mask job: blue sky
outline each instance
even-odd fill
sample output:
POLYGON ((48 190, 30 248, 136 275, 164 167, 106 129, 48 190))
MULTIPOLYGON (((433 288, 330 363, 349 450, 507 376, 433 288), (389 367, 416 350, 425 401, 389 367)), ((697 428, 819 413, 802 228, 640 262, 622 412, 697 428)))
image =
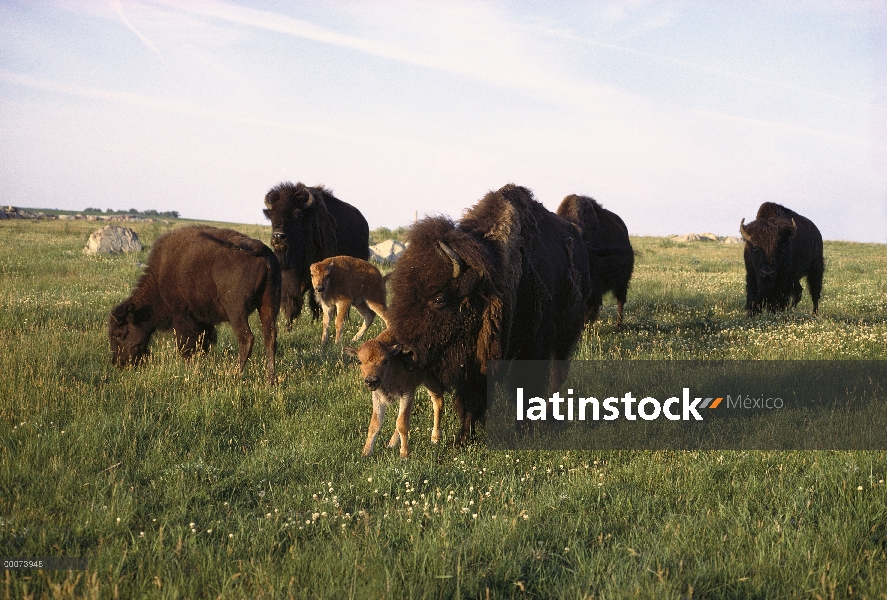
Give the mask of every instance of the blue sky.
POLYGON ((887 9, 884 2, 757 1, 753 2, 333 2, 131 1, 2 2, 0 6, 0 203, 45 208, 98 208, 178 210, 185 217, 263 224, 262 199, 267 189, 285 180, 325 184, 364 213, 372 227, 409 225, 417 215, 444 214, 456 218, 488 191, 512 182, 528 187, 552 211, 568 193, 591 195, 624 218, 632 234, 647 235, 711 231, 736 236, 740 219, 752 220, 761 201, 777 201, 815 220, 826 238, 887 243, 887 9))

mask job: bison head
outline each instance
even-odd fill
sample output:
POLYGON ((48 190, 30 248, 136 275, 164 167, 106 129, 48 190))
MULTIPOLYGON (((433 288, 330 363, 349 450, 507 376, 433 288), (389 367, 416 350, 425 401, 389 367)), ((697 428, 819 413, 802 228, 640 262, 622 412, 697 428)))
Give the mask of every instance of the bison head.
POLYGON ((123 368, 129 364, 137 364, 147 352, 148 345, 154 328, 151 324, 151 319, 153 312, 151 306, 136 307, 135 303, 129 300, 114 308, 111 312, 108 324, 109 339, 112 356, 112 362, 119 368, 123 368))
POLYGON ((310 270, 312 285, 319 302, 319 300, 329 285, 329 278, 334 266, 330 261, 322 261, 311 265, 310 270))
POLYGON ((366 342, 356 349, 347 345, 344 349, 347 354, 357 358, 364 383, 370 390, 375 391, 388 379, 389 371, 392 358, 400 354, 402 349, 401 345, 396 343, 390 344, 377 338, 366 342))
POLYGON ((309 213, 315 210, 318 204, 315 192, 303 184, 283 183, 271 189, 266 195, 264 202, 266 207, 262 212, 272 223, 272 234, 271 245, 277 255, 283 269, 287 270, 302 265, 305 252, 305 226, 310 217, 309 213))
POLYGON ((777 296, 787 295, 785 281, 791 272, 792 248, 791 241, 797 229, 795 221, 782 218, 772 218, 768 219, 757 219, 746 226, 743 219, 740 225, 740 233, 746 242, 745 257, 747 272, 756 279, 759 300, 768 300, 768 303, 779 305, 781 303, 777 296))
POLYGON ((459 229, 446 217, 424 219, 413 227, 409 235, 409 243, 390 279, 393 298, 388 315, 393 334, 413 356, 419 368, 430 370, 445 386, 453 386, 465 370, 483 370, 487 360, 500 358, 498 340, 501 315, 501 302, 495 292, 491 271, 492 258, 487 248, 480 240, 459 229))

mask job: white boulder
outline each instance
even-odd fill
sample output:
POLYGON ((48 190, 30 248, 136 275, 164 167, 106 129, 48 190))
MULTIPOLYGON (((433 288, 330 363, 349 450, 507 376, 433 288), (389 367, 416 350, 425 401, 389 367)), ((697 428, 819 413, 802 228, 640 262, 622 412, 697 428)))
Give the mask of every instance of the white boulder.
POLYGON ((405 244, 390 239, 370 247, 370 260, 383 263, 396 263, 402 253, 406 248, 405 244))
POLYGON ((114 225, 109 225, 92 233, 83 251, 87 254, 109 254, 135 252, 141 251, 143 247, 135 232, 131 229, 114 225))

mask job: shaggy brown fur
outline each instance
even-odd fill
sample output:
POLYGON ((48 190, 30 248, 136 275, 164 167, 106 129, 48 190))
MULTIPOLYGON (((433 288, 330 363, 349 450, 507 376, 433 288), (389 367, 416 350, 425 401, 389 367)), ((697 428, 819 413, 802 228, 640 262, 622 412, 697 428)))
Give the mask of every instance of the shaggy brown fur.
POLYGON ((813 222, 793 211, 778 204, 768 202, 761 205, 754 221, 746 225, 743 219, 740 225, 740 232, 745 241, 744 259, 746 267, 746 309, 749 316, 759 314, 763 308, 773 311, 783 311, 789 304, 793 307, 799 302, 802 293, 801 278, 806 277, 813 304, 813 313, 817 314, 824 272, 823 245, 821 234, 813 222))
POLYGON ((387 309, 386 290, 387 277, 383 277, 377 268, 366 261, 348 256, 335 256, 311 265, 310 269, 311 279, 316 298, 323 310, 323 329, 321 343, 325 344, 328 340, 328 329, 332 313, 336 313, 335 327, 336 331, 335 344, 340 342, 344 323, 352 304, 364 319, 362 326, 351 341, 357 341, 372 324, 377 314, 387 323, 385 313, 387 309))
MULTIPOLYGON (((272 223, 272 246, 280 262, 282 273, 282 304, 288 329, 301 312, 304 296, 310 285, 310 265, 330 256, 347 255, 366 260, 369 256, 369 230, 367 222, 358 209, 336 198, 331 191, 322 186, 308 187, 301 183, 295 184, 286 182, 274 187, 266 194, 264 214, 272 223)), ((314 318, 321 316, 321 308, 312 295, 308 299, 314 318)))
POLYGON ((388 312, 389 324, 396 339, 412 352, 419 367, 431 373, 446 389, 454 390, 454 404, 463 422, 458 442, 464 443, 470 435, 474 421, 483 417, 486 407, 486 375, 490 361, 505 359, 532 360, 567 359, 578 340, 591 307, 588 259, 578 228, 545 209, 526 188, 509 185, 487 195, 466 213, 458 224, 444 217, 427 218, 414 225, 408 234, 409 243, 391 277, 392 299, 388 312))
POLYGON ((386 329, 377 337, 364 343, 357 349, 345 346, 346 353, 357 358, 364 384, 372 391, 372 402, 373 408, 362 456, 371 455, 375 440, 381 429, 386 409, 389 405, 397 403, 399 407, 396 429, 387 446, 392 448, 401 443, 400 455, 403 459, 409 456, 409 429, 416 389, 420 384, 429 390, 433 408, 433 425, 431 439, 432 443, 438 443, 441 437, 440 420, 443 404, 443 387, 426 371, 415 369, 415 365, 401 353, 402 348, 392 336, 390 330, 386 329))
POLYGON ((592 322, 597 319, 604 294, 611 291, 616 298, 618 307, 617 328, 621 327, 629 283, 633 272, 634 256, 627 229, 622 219, 614 213, 605 209, 594 199, 586 196, 570 195, 564 198, 557 210, 558 215, 575 224, 582 230, 582 238, 589 255, 589 263, 592 276, 592 302, 593 310, 589 320, 592 322))
POLYGON ((268 384, 275 384, 276 322, 280 304, 280 269, 274 253, 262 243, 232 230, 198 226, 174 230, 155 241, 144 272, 129 298, 111 310, 108 326, 113 363, 120 367, 138 363, 147 352, 151 337, 155 330, 174 329, 178 350, 187 359, 200 349, 206 352, 216 339, 215 324, 229 321, 239 341, 239 366, 241 373, 251 353, 254 337, 249 327, 248 316, 258 309, 263 332, 268 384))

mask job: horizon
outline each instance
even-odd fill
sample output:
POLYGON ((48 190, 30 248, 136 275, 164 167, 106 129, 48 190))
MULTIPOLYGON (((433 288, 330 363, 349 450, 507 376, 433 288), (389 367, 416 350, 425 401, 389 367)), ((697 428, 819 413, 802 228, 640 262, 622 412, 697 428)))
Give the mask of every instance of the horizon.
MULTIPOLYGON (((176 219, 182 221, 192 221, 207 222, 234 226, 238 225, 261 226, 271 227, 270 222, 262 223, 247 223, 231 221, 221 221, 213 219, 186 217, 181 216, 171 217, 157 211, 161 214, 147 215, 151 218, 164 219, 176 219)), ((668 238, 689 235, 700 235, 713 234, 721 238, 732 238, 741 239, 741 236, 702 229, 698 231, 677 232, 661 235, 655 235, 637 234, 629 232, 629 236, 633 238, 652 237, 668 238)), ((16 206, 17 209, 29 211, 49 211, 79 214, 86 214, 87 209, 80 210, 38 207, 28 207, 16 206)), ((143 215, 147 211, 156 210, 148 208, 140 210, 136 213, 123 209, 111 209, 111 213, 102 211, 100 215, 125 215, 132 214, 143 215)), ((400 230, 408 231, 413 223, 390 228, 386 225, 370 226, 370 232, 386 229, 394 233, 400 230)), ((824 242, 856 243, 865 244, 887 244, 887 242, 860 242, 852 240, 823 238, 824 242)), ((697 241, 704 243, 714 240, 702 239, 684 243, 691 243, 697 241)))
POLYGON ((455 219, 487 193, 511 182, 527 187, 551 212, 569 194, 589 195, 623 218, 632 236, 662 236, 707 232, 737 237, 740 219, 752 220, 761 202, 778 202, 813 220, 827 240, 887 243, 887 4, 877 1, 741 2, 721 4, 624 0, 591 3, 405 2, 299 3, 201 0, 179 6, 171 0, 48 2, 0 5, 0 204, 24 207, 56 204, 62 210, 122 205, 161 212, 178 211, 182 218, 240 224, 269 224, 261 212, 265 192, 282 181, 326 184, 342 200, 360 209, 372 228, 410 226, 415 216, 445 215, 455 219))

